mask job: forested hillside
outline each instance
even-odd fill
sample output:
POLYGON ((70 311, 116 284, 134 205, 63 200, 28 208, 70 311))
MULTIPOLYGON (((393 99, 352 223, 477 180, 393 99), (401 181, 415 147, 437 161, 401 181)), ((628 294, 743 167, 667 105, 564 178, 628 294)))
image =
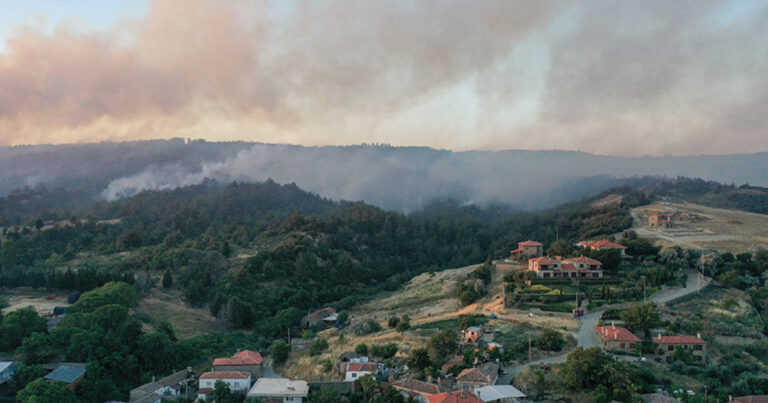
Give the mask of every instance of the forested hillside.
MULTIPOLYGON (((111 203, 97 204, 84 220, 74 219, 50 228, 36 227, 33 220, 29 226, 5 228, 0 255, 0 286, 40 286, 86 290, 110 280, 133 281, 136 273, 146 273, 150 279, 166 274, 194 306, 206 306, 230 328, 271 327, 273 315, 286 308, 308 309, 329 303, 348 303, 382 289, 395 289, 416 274, 475 263, 503 255, 518 241, 530 238, 550 243, 558 237, 571 240, 616 232, 631 225, 628 208, 645 202, 644 195, 627 187, 608 191, 624 195, 622 203, 593 208, 590 203, 605 194, 538 213, 513 213, 500 208, 482 209, 449 201, 431 206, 422 212, 409 215, 387 211, 362 203, 335 203, 306 192, 293 185, 279 185, 274 183, 221 185, 212 181, 170 191, 152 191, 111 203)), ((140 287, 155 287, 151 280, 140 287)))
POLYGON ((725 185, 715 182, 707 181, 700 179, 678 178, 674 180, 661 181, 655 188, 655 196, 690 202, 721 208, 742 210, 764 214, 768 214, 768 188, 745 184, 740 186, 730 185, 725 185))

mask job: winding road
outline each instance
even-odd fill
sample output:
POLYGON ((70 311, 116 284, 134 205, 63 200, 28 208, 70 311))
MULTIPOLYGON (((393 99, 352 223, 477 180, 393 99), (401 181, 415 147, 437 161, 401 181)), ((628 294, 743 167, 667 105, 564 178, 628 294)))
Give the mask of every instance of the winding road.
MULTIPOLYGON (((577 341, 577 346, 587 348, 600 345, 600 341, 595 333, 594 329, 603 312, 609 309, 621 308, 629 305, 632 303, 623 303, 619 304, 605 305, 587 313, 580 319, 581 325, 578 332, 572 334, 577 341)), ((677 288, 664 288, 650 297, 648 300, 660 305, 698 291, 699 289, 698 271, 687 271, 687 281, 685 287, 677 288)), ((499 377, 497 384, 504 385, 510 384, 514 376, 527 366, 531 365, 536 366, 543 364, 554 364, 566 362, 568 353, 546 358, 530 362, 520 365, 505 367, 505 373, 499 377)), ((711 279, 705 277, 701 285, 702 289, 711 279)))

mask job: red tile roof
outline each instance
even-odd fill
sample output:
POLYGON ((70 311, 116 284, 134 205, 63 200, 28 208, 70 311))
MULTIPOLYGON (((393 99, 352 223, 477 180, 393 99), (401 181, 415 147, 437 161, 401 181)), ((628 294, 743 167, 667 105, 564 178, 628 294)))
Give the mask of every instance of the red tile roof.
POLYGON ((396 389, 418 394, 427 395, 442 393, 447 391, 446 388, 436 384, 430 383, 407 378, 395 381, 392 386, 396 389))
POLYGON ((617 249, 626 249, 626 247, 622 245, 606 240, 600 240, 596 241, 584 242, 581 243, 584 247, 596 249, 608 249, 612 248, 617 249))
POLYGON ((595 329, 599 336, 605 341, 612 341, 635 342, 641 342, 641 339, 639 338, 627 329, 622 327, 608 326, 596 326, 595 329))
POLYGON ((450 370, 451 367, 455 365, 459 365, 463 363, 463 356, 455 356, 449 360, 442 366, 442 370, 446 371, 450 370))
POLYGON ((571 264, 567 264, 567 263, 561 265, 561 269, 564 271, 577 271, 576 267, 571 264))
POLYGON ((535 241, 527 240, 529 241, 520 242, 518 243, 519 247, 526 246, 543 246, 543 244, 535 241))
POLYGON ((558 263, 557 261, 551 258, 546 256, 536 258, 532 259, 529 260, 540 264, 546 265, 550 265, 553 264, 558 263))
POLYGON ((707 344, 706 341, 694 336, 663 336, 655 340, 661 344, 707 344))
POLYGON ((563 262, 572 263, 583 263, 589 265, 602 265, 602 263, 598 260, 587 257, 582 256, 580 257, 571 258, 563 260, 563 262))
POLYGON ((259 365, 263 362, 263 358, 260 353, 253 351, 249 350, 245 350, 235 354, 232 358, 216 358, 213 363, 214 366, 223 366, 254 365, 259 365))
POLYGON ((249 372, 229 371, 216 371, 212 372, 206 372, 200 375, 200 379, 247 379, 251 376, 249 372))
POLYGON ((308 315, 309 319, 313 321, 317 320, 321 320, 335 312, 335 310, 331 307, 325 307, 308 315))
POLYGON ((485 403, 468 391, 455 391, 453 392, 444 393, 433 395, 427 396, 429 403, 485 403))
POLYGON ((352 362, 354 363, 349 363, 347 367, 347 371, 370 372, 376 372, 378 367, 378 363, 360 363, 352 362))

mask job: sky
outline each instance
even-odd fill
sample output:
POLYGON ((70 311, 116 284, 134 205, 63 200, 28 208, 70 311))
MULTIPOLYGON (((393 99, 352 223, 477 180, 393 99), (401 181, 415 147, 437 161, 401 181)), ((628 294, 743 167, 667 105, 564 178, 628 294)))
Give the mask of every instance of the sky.
POLYGON ((97 142, 179 137, 317 145, 375 143, 457 150, 557 149, 626 156, 724 154, 768 151, 768 2, 757 0, 727 1, 567 1, 351 0, 345 1, 81 0, 0 0, 0 145, 97 142))

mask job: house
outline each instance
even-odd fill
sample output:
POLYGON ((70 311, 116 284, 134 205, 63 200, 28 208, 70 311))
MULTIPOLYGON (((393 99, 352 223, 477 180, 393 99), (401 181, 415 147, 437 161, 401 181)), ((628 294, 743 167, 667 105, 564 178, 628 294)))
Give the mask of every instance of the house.
POLYGON ((539 257, 543 256, 543 244, 535 241, 527 240, 529 241, 519 242, 518 244, 518 248, 511 251, 511 258, 522 257, 539 257))
POLYGON ((339 358, 339 363, 338 368, 339 372, 343 373, 346 371, 348 363, 365 363, 369 362, 369 357, 364 355, 351 352, 344 352, 339 358))
POLYGON ((304 328, 311 328, 323 323, 324 319, 330 316, 335 313, 334 309, 330 307, 326 307, 311 313, 305 316, 301 320, 301 326, 304 328))
POLYGON ((526 398, 526 395, 512 385, 492 385, 474 389, 474 393, 478 398, 484 402, 512 403, 516 403, 526 398))
POLYGON ((185 389, 188 382, 194 376, 190 368, 180 371, 159 380, 148 383, 138 387, 130 391, 130 403, 160 403, 164 397, 170 397, 179 396, 184 388, 185 389))
POLYGON ((475 326, 471 326, 463 331, 463 336, 467 342, 468 341, 475 343, 483 336, 483 332, 482 328, 475 326))
POLYGON ((68 389, 73 390, 77 387, 77 384, 86 376, 86 369, 82 368, 65 365, 61 365, 44 377, 47 380, 53 382, 63 382, 68 389))
POLYGON ((498 378, 499 364, 489 362, 476 367, 463 370, 456 378, 459 389, 468 390, 478 387, 494 385, 498 378))
POLYGON ((462 365, 464 357, 462 356, 455 356, 447 361, 441 368, 444 371, 449 371, 453 366, 458 365, 462 365))
POLYGON ((640 344, 642 340, 626 328, 610 325, 612 326, 596 326, 595 330, 601 341, 602 347, 607 350, 612 350, 630 352, 634 352, 640 344))
POLYGON ((680 348, 684 351, 691 351, 693 362, 698 363, 706 363, 706 352, 707 342, 701 339, 700 335, 695 336, 663 336, 659 335, 655 340, 659 345, 658 353, 665 362, 672 362, 674 359, 674 353, 677 348, 680 348))
POLYGON ((431 403, 483 403, 483 401, 476 397, 476 396, 465 390, 457 390, 459 391, 448 392, 435 395, 428 396, 428 402, 431 403))
POLYGON ((729 401, 729 403, 768 403, 768 395, 749 395, 745 396, 736 397, 729 401))
POLYGON ((648 226, 656 228, 674 228, 674 218, 673 214, 650 214, 648 221, 648 226))
POLYGON ((4 361, 0 363, 0 385, 11 380, 13 376, 15 368, 14 367, 14 363, 11 361, 4 361))
POLYGON ((410 396, 418 397, 420 401, 427 401, 428 396, 447 392, 449 390, 442 386, 432 383, 407 378, 398 380, 392 383, 392 387, 401 392, 405 397, 410 396))
POLYGON ((300 380, 291 380, 284 378, 259 378, 247 394, 247 398, 258 398, 264 401, 276 401, 286 403, 297 403, 306 401, 308 399, 309 389, 307 382, 300 380))
POLYGON ((351 362, 346 364, 345 371, 345 375, 344 382, 353 382, 363 376, 368 375, 375 375, 378 370, 378 363, 358 362, 351 362))
POLYGON ((213 390, 217 381, 228 383, 230 390, 234 392, 241 391, 247 392, 251 386, 251 375, 249 372, 241 371, 214 371, 212 372, 206 372, 200 375, 199 382, 199 389, 209 389, 213 390))
POLYGON ((548 257, 545 256, 529 260, 529 271, 534 271, 538 278, 602 278, 603 274, 602 263, 598 260, 586 257, 580 257, 565 259, 561 261, 548 257))
POLYGON ((249 350, 244 350, 238 352, 231 357, 227 358, 216 358, 213 363, 214 371, 222 371, 229 372, 233 371, 238 372, 249 372, 253 378, 257 378, 260 374, 260 370, 263 359, 260 353, 249 350))
POLYGON ((577 246, 580 246, 586 249, 598 250, 613 249, 618 249, 622 256, 626 256, 626 251, 627 247, 604 239, 603 240, 591 241, 584 241, 577 243, 577 246))

